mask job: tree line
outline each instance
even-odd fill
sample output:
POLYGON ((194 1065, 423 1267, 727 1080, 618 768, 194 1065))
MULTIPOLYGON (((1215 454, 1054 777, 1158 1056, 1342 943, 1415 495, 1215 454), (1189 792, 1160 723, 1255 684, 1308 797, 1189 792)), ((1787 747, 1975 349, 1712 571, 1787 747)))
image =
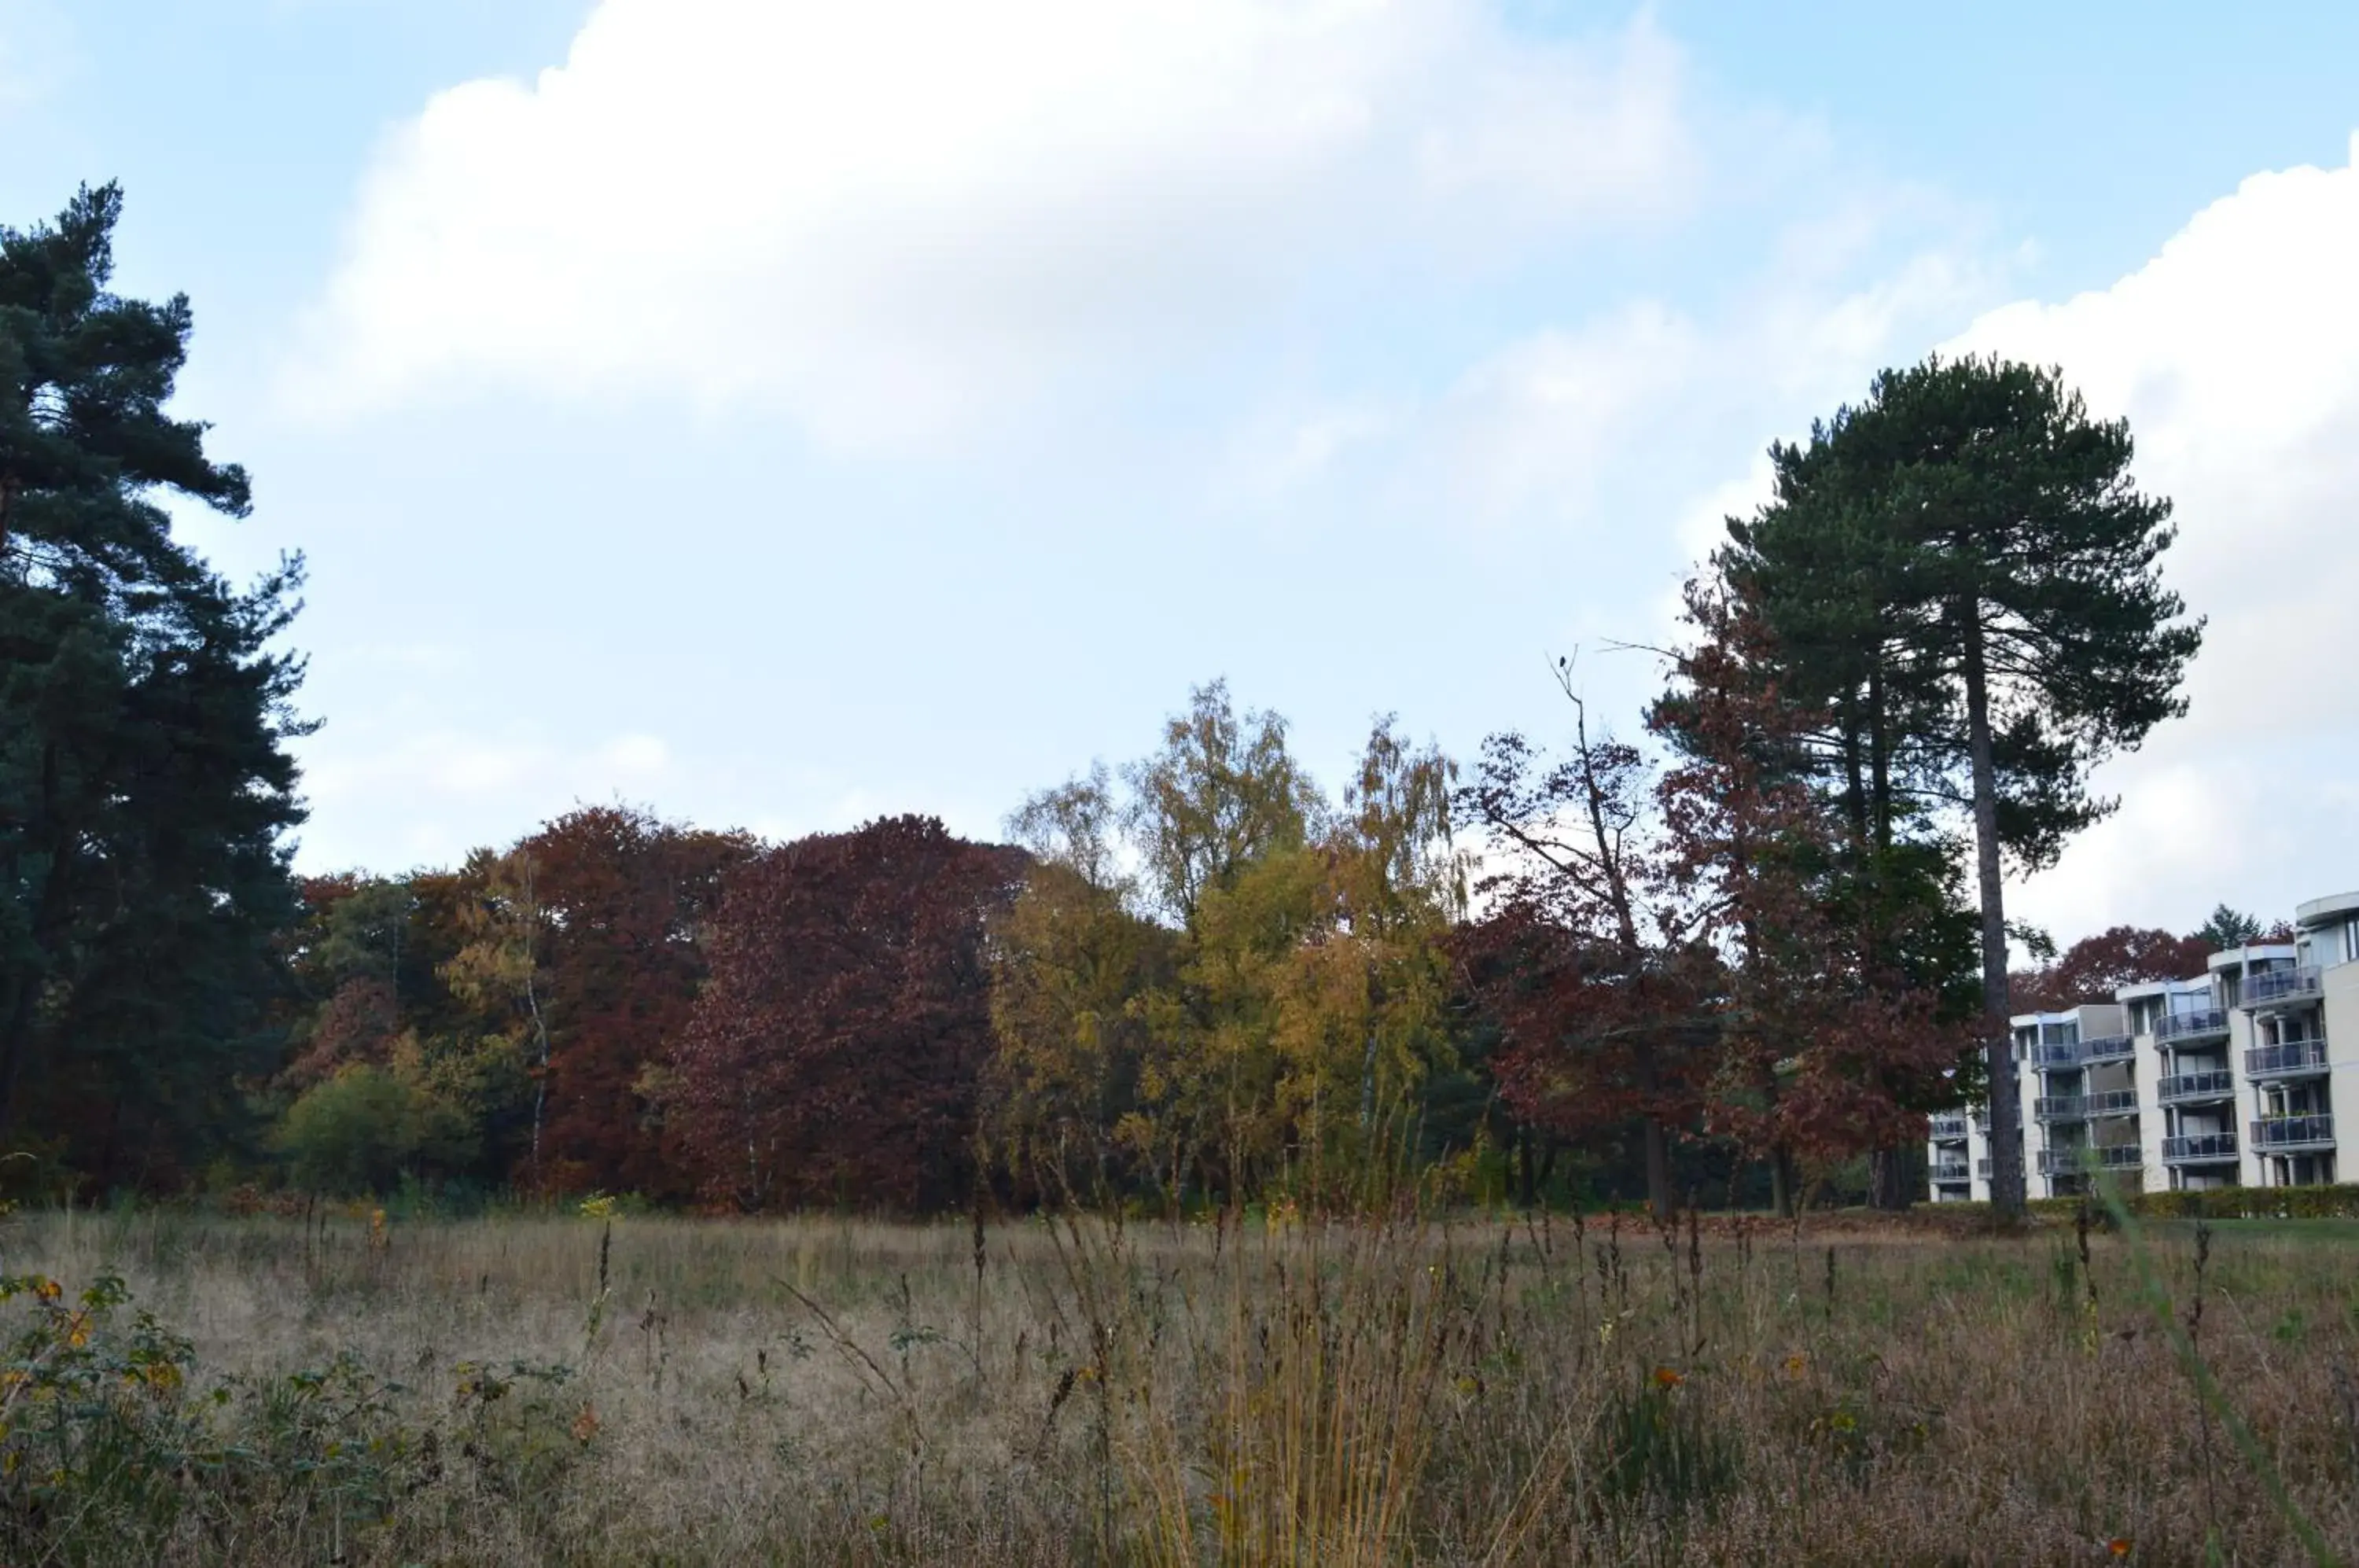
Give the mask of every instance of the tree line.
MULTIPOLYGON (((976 1201, 1362 1202, 1402 1178, 1503 1186, 1526 1198, 1574 1177, 1640 1192, 1660 1213, 1702 1181, 1790 1206, 1810 1184, 1864 1163, 1872 1197, 1906 1203, 1927 1111, 1986 1098, 2003 1133, 2017 1105, 2003 1017, 2070 966, 2010 976, 2006 873, 2040 867, 2115 803, 2090 791, 2091 769, 2175 714, 2202 628, 2160 579, 2170 507, 2136 487, 2127 427, 2093 418, 2056 370, 1964 358, 1888 372, 1798 444, 1772 446, 1775 493, 1694 571, 1657 699, 1619 724, 1590 708, 1578 659, 1560 661, 1560 735, 1494 735, 1464 769, 1386 718, 1332 796, 1292 754, 1284 720, 1201 687, 1145 758, 1082 773, 1021 803, 1001 844, 969 843, 919 816, 772 845, 617 806, 581 809, 453 870, 299 878, 298 658, 281 651, 302 563, 235 589, 170 537, 169 495, 242 515, 249 481, 166 408, 191 329, 186 299, 149 305, 108 290, 118 191, 83 191, 54 223, 0 233, 0 1127, 22 1178, 150 1188, 262 1176, 337 1190, 415 1182, 549 1194, 599 1190, 754 1209, 821 1202, 932 1210, 976 1201)), ((2185 963, 2151 932, 2082 973, 2185 963)), ((1999 1203, 2020 1206, 2023 1171, 2000 1139, 1999 1203)))

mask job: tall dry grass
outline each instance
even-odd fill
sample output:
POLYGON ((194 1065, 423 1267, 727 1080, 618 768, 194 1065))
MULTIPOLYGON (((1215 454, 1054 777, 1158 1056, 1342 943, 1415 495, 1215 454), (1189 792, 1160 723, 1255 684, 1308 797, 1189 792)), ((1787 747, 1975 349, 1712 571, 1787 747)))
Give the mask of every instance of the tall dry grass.
MULTIPOLYGON (((2199 1353, 2256 1446, 2231 1444, 2196 1392, 2122 1239, 2060 1229, 2010 1239, 1817 1222, 1657 1230, 1639 1222, 1525 1218, 1125 1225, 1088 1219, 915 1227, 815 1218, 753 1223, 546 1217, 390 1225, 341 1213, 324 1223, 155 1213, 19 1217, 0 1236, 0 1271, 79 1281, 119 1272, 142 1305, 194 1343, 196 1375, 260 1385, 350 1352, 386 1392, 400 1480, 364 1517, 335 1515, 332 1550, 348 1563, 2017 1563, 2310 1562, 2265 1469, 2333 1551, 2359 1557, 2359 1260, 2347 1228, 2219 1229, 2201 1268, 2199 1353)), ((98 1561, 320 1562, 324 1505, 293 1488, 231 1533, 184 1524, 98 1561)), ((2194 1243, 2177 1230, 2145 1236, 2153 1281, 2183 1327, 2199 1296, 2194 1243)))

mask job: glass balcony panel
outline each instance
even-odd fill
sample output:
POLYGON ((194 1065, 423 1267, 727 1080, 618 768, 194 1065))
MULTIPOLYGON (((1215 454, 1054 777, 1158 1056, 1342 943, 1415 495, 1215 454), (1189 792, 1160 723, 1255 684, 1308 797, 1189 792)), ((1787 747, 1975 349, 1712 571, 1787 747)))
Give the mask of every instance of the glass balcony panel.
POLYGON ((2332 1145, 2334 1141, 2333 1116, 2330 1114, 2301 1114, 2261 1118, 2249 1124, 2255 1148, 2265 1150, 2310 1149, 2332 1145))
POLYGON ((2081 1041, 2080 1059, 2083 1064, 2130 1060, 2135 1054, 2135 1038, 2128 1035, 2090 1037, 2081 1041))
POLYGON ((2316 966, 2301 966, 2246 975, 2240 1005, 2245 1008, 2302 1003, 2317 999, 2321 994, 2321 973, 2316 966))
POLYGON ((2053 1149, 2040 1151, 2038 1167, 2043 1175, 2078 1175, 2088 1169, 2116 1170, 2139 1166, 2143 1161, 2142 1148, 2136 1143, 2053 1149))
POLYGON ((2227 1013, 2218 1007, 2167 1015, 2158 1021, 2155 1037, 2159 1040, 2169 1041, 2224 1034, 2228 1031, 2227 1013))
POLYGON ((2324 1073, 2327 1069, 2326 1042, 2321 1039, 2288 1042, 2250 1049, 2245 1053, 2245 1074, 2256 1079, 2279 1078, 2324 1073))
POLYGON ((2233 1098, 2234 1094, 2234 1074, 2223 1069, 2173 1075, 2161 1079, 2158 1085, 2158 1098, 2162 1104, 2233 1098))

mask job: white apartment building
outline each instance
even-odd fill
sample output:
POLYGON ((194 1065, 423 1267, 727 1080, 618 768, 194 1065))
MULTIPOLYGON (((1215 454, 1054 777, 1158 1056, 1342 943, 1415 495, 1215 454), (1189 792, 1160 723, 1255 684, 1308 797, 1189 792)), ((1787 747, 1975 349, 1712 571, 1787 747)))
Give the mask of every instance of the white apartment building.
MULTIPOLYGON (((2011 1019, 2030 1197, 2067 1196, 2083 1190, 2091 1169, 2110 1171, 2125 1189, 2153 1191, 2330 1183, 2337 1181, 2337 1112, 2359 1139, 2359 891, 2314 899, 2298 908, 2293 943, 2252 945, 2212 954, 2203 975, 2125 987, 2113 1000, 2011 1019)), ((1932 1117, 1930 1179, 1933 1201, 1988 1200, 1992 1189, 1989 1118, 1980 1107, 1932 1117)))

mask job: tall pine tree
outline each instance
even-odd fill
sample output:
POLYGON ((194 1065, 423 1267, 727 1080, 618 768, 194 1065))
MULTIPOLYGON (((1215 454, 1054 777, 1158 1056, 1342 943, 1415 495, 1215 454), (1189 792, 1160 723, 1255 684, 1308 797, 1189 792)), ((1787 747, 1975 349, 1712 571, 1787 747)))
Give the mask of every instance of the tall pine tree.
MULTIPOLYGON (((2094 420, 2058 372, 1994 360, 1938 360, 1878 376, 1864 402, 1814 429, 1809 447, 1778 449, 1779 497, 1755 520, 1736 527, 1722 564, 1812 681, 1865 697, 1867 793, 1891 800, 1887 822, 1908 794, 1921 806, 1961 808, 1971 823, 1980 910, 1995 1203, 2017 1213, 2025 1197, 2015 1066, 2006 1037, 2007 951, 2003 875, 2005 856, 2029 869, 2051 863, 2069 837, 2114 808, 2087 789, 2090 769, 2186 708, 2180 683, 2202 632, 2160 580, 2158 561, 2174 538, 2168 501, 2139 493, 2129 474, 2134 447, 2125 422, 2094 420)), ((1857 750, 1845 755, 1846 791, 1861 790, 1857 750)))
POLYGON ((238 1120, 238 1073, 264 1063, 266 1010, 280 969, 276 942, 297 911, 284 835, 302 819, 286 740, 301 729, 288 711, 300 661, 270 649, 293 611, 300 562, 289 562, 248 592, 234 592, 174 538, 160 497, 170 492, 237 517, 251 501, 245 473, 206 457, 203 426, 166 412, 191 331, 187 299, 140 302, 109 291, 119 190, 83 189, 53 223, 0 232, 0 1139, 34 1140, 70 1167, 103 1183, 168 1178, 238 1120))

